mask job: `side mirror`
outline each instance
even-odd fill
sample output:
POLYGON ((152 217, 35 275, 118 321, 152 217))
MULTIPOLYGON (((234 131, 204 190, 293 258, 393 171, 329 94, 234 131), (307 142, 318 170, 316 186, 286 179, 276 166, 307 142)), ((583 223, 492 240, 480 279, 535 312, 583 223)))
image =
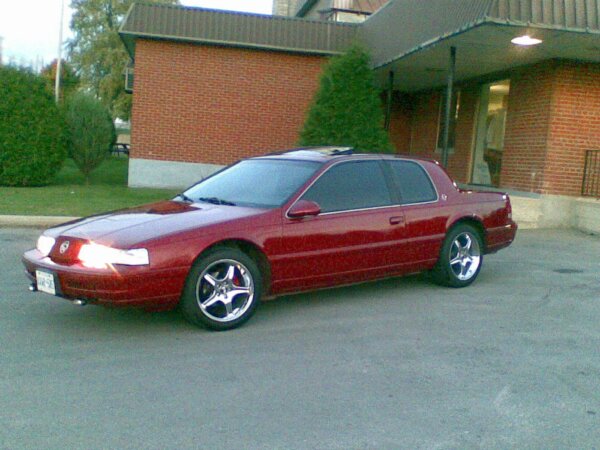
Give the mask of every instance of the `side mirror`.
POLYGON ((316 216, 321 213, 321 208, 316 202, 305 200, 300 200, 292 206, 288 212, 288 217, 293 218, 301 218, 311 216, 316 216))

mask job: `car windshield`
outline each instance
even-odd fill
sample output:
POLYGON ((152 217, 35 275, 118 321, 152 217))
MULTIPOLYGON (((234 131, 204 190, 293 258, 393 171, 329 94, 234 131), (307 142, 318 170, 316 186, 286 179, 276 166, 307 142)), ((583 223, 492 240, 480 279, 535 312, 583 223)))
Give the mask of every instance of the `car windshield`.
POLYGON ((242 161, 204 180, 185 191, 180 197, 185 200, 196 201, 218 204, 265 208, 273 208, 282 206, 320 167, 320 163, 309 161, 298 161, 270 159, 255 159, 242 161))

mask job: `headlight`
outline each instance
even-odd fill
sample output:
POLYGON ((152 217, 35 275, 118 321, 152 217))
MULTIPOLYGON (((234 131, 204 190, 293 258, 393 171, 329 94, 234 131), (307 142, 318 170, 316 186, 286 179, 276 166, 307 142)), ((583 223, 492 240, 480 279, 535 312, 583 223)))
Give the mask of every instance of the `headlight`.
POLYGON ((106 268, 107 266, 117 264, 134 266, 141 265, 149 265, 149 259, 148 251, 144 249, 121 250, 93 243, 89 244, 84 244, 80 249, 78 257, 84 266, 91 268, 106 268))
POLYGON ((45 235, 41 235, 38 239, 36 247, 39 252, 45 257, 48 256, 52 249, 55 243, 55 239, 51 237, 45 235))

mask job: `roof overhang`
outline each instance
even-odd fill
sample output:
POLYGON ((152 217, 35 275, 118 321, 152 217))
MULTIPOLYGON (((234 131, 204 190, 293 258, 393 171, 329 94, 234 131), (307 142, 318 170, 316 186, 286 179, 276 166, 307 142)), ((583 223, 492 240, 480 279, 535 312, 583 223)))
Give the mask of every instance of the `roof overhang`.
POLYGON ((600 31, 582 30, 571 30, 563 28, 508 24, 504 21, 487 19, 468 28, 421 45, 405 52, 388 61, 375 66, 382 87, 386 81, 390 70, 394 70, 395 88, 407 92, 430 89, 445 85, 449 68, 450 48, 454 46, 457 50, 456 69, 456 82, 480 78, 487 75, 507 72, 513 68, 533 64, 547 60, 560 59, 600 63, 600 31), (511 43, 512 38, 527 35, 541 39, 543 43, 525 48, 511 43))
POLYGON ((600 0, 429 0, 425 1, 393 0, 364 22, 360 33, 361 37, 372 52, 374 66, 382 81, 388 79, 388 71, 394 69, 396 88, 405 91, 417 91, 445 85, 449 68, 450 48, 457 47, 456 80, 460 81, 494 75, 518 67, 546 60, 561 59, 600 63, 600 0), (512 38, 527 35, 543 40, 541 44, 529 47, 520 47, 511 43, 512 38))
POLYGON ((134 3, 128 12, 119 31, 120 36, 132 58, 134 59, 136 40, 140 38, 144 39, 165 40, 210 45, 215 45, 320 55, 336 55, 344 52, 356 38, 358 25, 354 24, 318 21, 287 17, 235 12, 173 5, 134 3))

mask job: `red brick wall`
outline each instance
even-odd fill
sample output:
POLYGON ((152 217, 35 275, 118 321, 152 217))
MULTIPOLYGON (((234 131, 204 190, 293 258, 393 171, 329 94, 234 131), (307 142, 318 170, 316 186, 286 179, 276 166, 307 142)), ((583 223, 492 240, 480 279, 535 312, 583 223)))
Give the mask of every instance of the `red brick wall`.
POLYGON ((553 102, 554 79, 552 63, 544 63, 533 67, 529 67, 512 74, 506 123, 504 146, 500 183, 501 187, 540 193, 544 190, 544 175, 550 119, 553 102))
POLYGON ((548 193, 566 195, 580 195, 583 175, 585 150, 600 150, 600 65, 569 63, 557 63, 555 71, 554 98, 550 120, 548 140, 548 148, 544 179, 544 191, 548 193))
POLYGON ((401 95, 395 92, 394 94, 390 119, 390 127, 389 132, 390 138, 398 154, 410 154, 411 138, 412 103, 412 99, 406 95, 401 95))
POLYGON ((425 93, 414 96, 414 100, 412 122, 410 153, 414 155, 436 158, 440 159, 436 153, 439 115, 439 111, 441 96, 439 92, 433 92, 429 93, 425 93))
POLYGON ((317 88, 322 65, 326 61, 324 57, 168 42, 139 39, 136 47, 135 82, 132 121, 132 157, 149 159, 223 164, 233 162, 239 158, 292 147, 296 144, 308 107, 317 88))
POLYGON ((512 75, 506 128, 505 147, 500 186, 521 190, 549 194, 576 196, 580 194, 583 173, 585 150, 600 149, 600 65, 565 62, 547 62, 520 70, 512 75))

